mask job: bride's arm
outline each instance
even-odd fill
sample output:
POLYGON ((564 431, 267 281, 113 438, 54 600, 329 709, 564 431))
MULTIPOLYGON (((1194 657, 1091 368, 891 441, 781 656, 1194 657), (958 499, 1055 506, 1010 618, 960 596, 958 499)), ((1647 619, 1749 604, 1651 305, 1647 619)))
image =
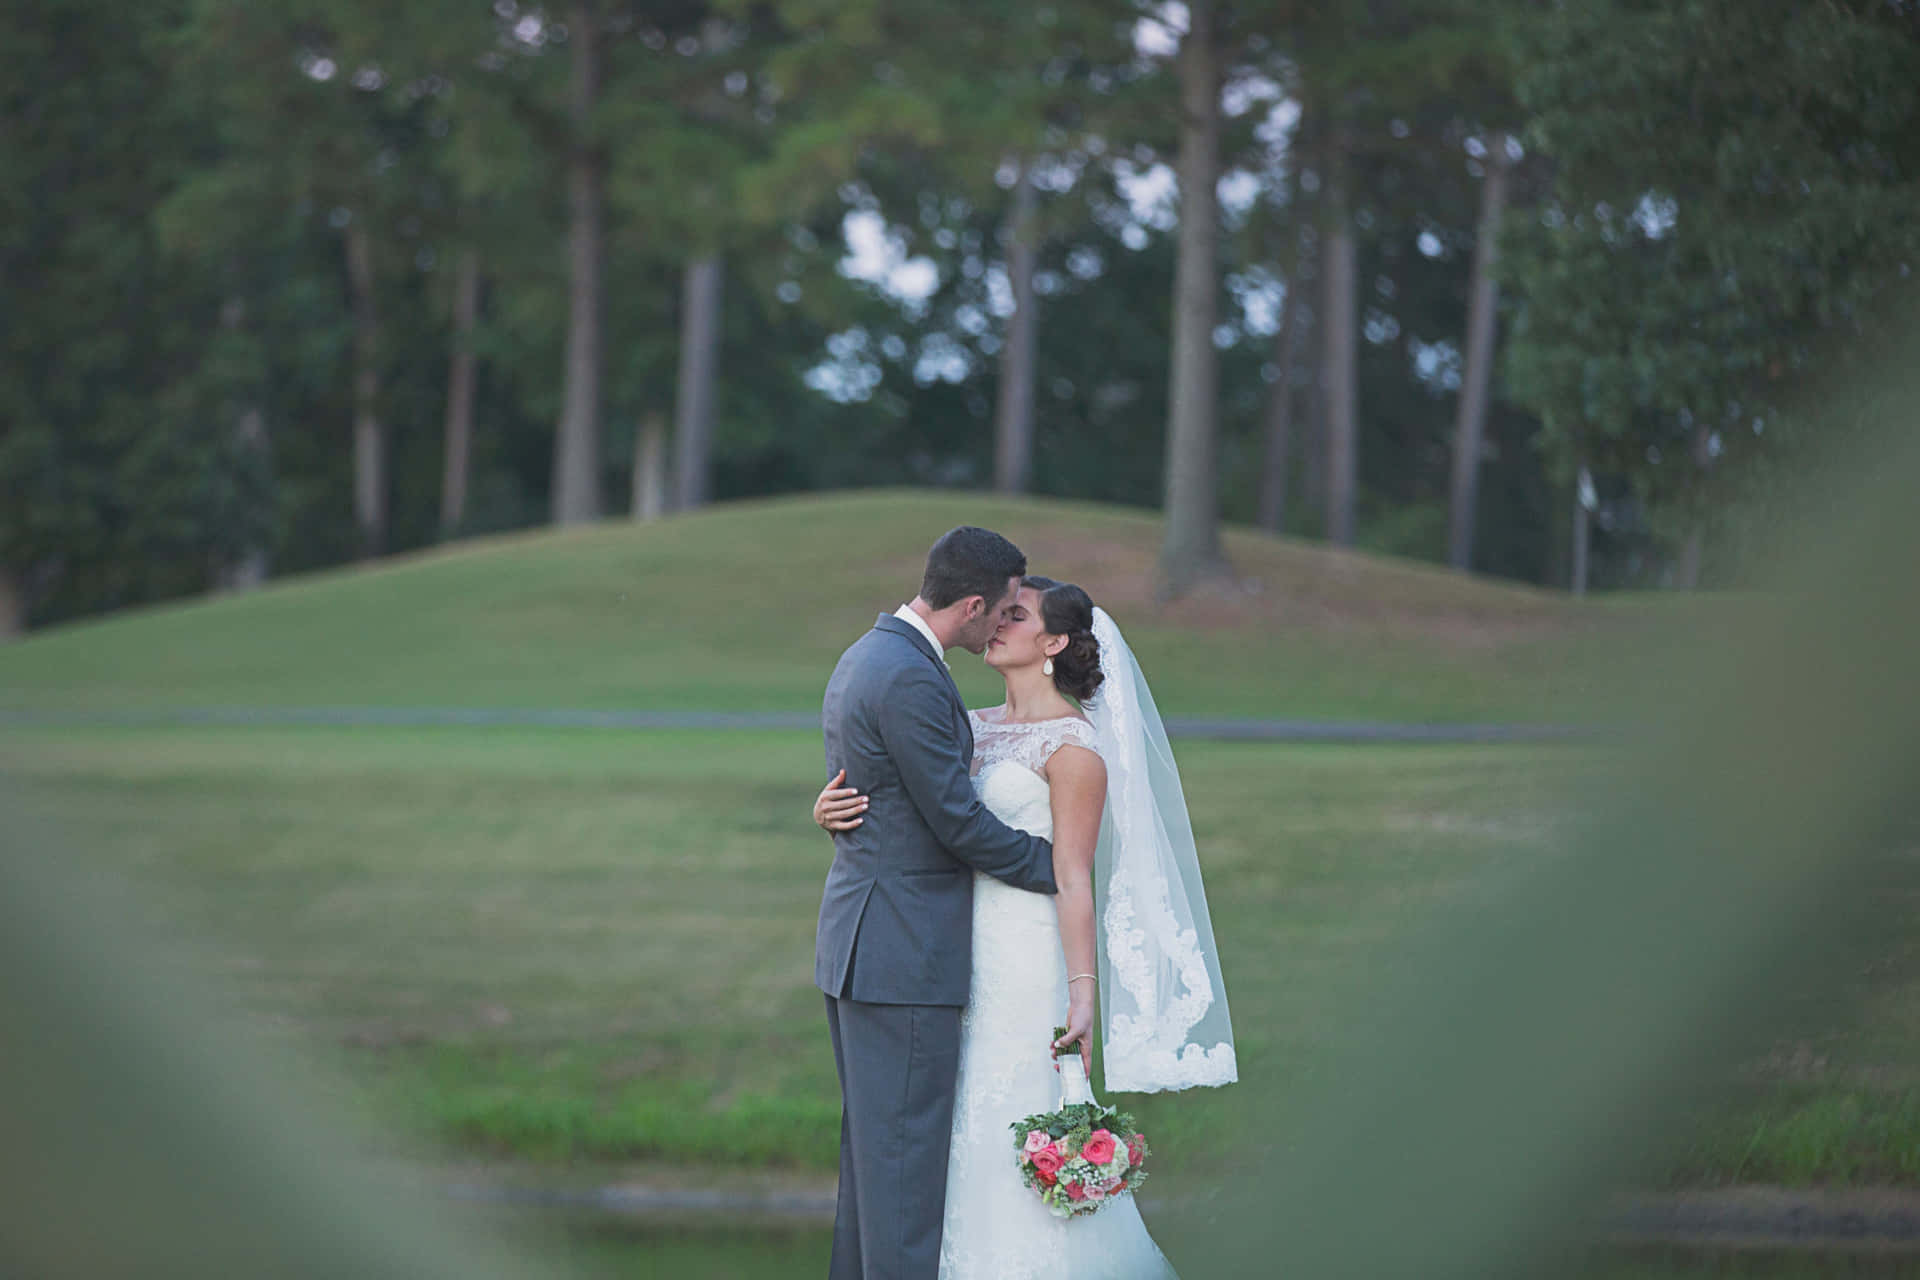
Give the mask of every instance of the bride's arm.
POLYGON ((1076 1041, 1090 1071, 1091 1033, 1095 1018, 1097 957, 1093 893, 1093 863, 1106 792, 1106 770, 1098 754, 1085 748, 1071 745, 1059 748, 1046 762, 1054 827, 1053 864, 1058 891, 1057 907, 1063 954, 1069 977, 1069 1005, 1066 1035, 1055 1044, 1061 1048, 1076 1041))

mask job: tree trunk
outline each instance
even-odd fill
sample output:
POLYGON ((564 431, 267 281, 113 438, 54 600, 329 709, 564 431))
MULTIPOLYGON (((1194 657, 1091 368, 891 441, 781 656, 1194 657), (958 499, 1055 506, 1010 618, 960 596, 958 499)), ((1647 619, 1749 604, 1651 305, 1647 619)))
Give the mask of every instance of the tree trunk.
POLYGON ((1036 236, 1037 196, 1030 178, 1028 159, 1021 157, 1007 228, 1007 266, 1016 308, 1009 318, 1000 363, 996 421, 995 489, 1003 493, 1022 493, 1029 488, 1033 445, 1034 394, 1037 354, 1037 312, 1033 283, 1037 253, 1036 236))
MULTIPOLYGON (((268 578, 269 560, 267 547, 257 542, 244 548, 234 560, 220 566, 215 578, 215 589, 222 592, 244 592, 259 588, 268 578)), ((263 410, 255 404, 242 410, 236 425, 235 435, 242 451, 262 455, 267 453, 269 446, 263 410)))
POLYGON ((353 318, 354 483, 355 509, 361 557, 377 556, 385 550, 388 521, 386 430, 378 415, 380 350, 371 239, 365 214, 356 214, 346 229, 346 245, 353 318))
POLYGON ((642 416, 637 430, 633 471, 631 514, 634 520, 651 521, 661 518, 666 512, 668 489, 666 471, 666 426, 664 416, 658 409, 649 409, 642 416))
POLYGON ((1269 392, 1265 418, 1265 453, 1258 498, 1257 519, 1260 526, 1276 534, 1284 531, 1292 438, 1294 393, 1293 378, 1304 306, 1299 297, 1303 274, 1298 265, 1287 284, 1280 324, 1274 339, 1273 358, 1279 373, 1269 392))
POLYGON ((715 406, 715 385, 721 334, 722 258, 715 252, 688 263, 684 277, 676 413, 676 509, 688 512, 705 504, 709 497, 711 443, 715 406))
POLYGON ((1693 590, 1699 588, 1705 536, 1697 526, 1689 530, 1683 543, 1681 555, 1676 573, 1675 586, 1684 590, 1693 590))
POLYGON ((1712 430, 1703 422, 1696 422, 1691 441, 1691 456, 1696 469, 1690 528, 1683 544, 1676 585, 1682 589, 1693 590, 1698 588, 1701 576, 1705 536, 1705 490, 1707 474, 1713 463, 1711 446, 1712 430))
MULTIPOLYGON (((1325 349, 1327 328, 1323 311, 1313 310, 1311 323, 1303 336, 1303 362, 1311 372, 1302 397, 1303 424, 1299 491, 1303 512, 1302 523, 1309 524, 1316 519, 1323 521, 1326 508, 1327 374, 1325 349)), ((1325 286, 1316 275, 1314 284, 1319 294, 1318 304, 1324 305, 1325 286)), ((1324 267, 1324 260, 1317 264, 1317 272, 1324 267)))
POLYGON ((477 318, 480 284, 478 253, 470 248, 462 252, 457 263, 452 317, 453 329, 445 429, 440 527, 443 537, 453 534, 464 523, 469 492, 471 443, 477 362, 472 344, 477 318))
POLYGON ((1575 597, 1583 597, 1587 593, 1590 546, 1590 511, 1586 497, 1592 488, 1591 476, 1585 465, 1580 465, 1576 474, 1573 514, 1571 592, 1575 597))
POLYGON ((1321 275, 1324 288, 1322 351, 1324 361, 1326 478, 1325 538, 1335 545, 1350 546, 1354 543, 1358 461, 1357 376, 1356 253, 1347 186, 1345 141, 1337 135, 1332 142, 1326 183, 1328 212, 1321 275))
POLYGON ((1172 598, 1200 579, 1229 573, 1219 540, 1216 464, 1217 366, 1213 337, 1217 308, 1216 260, 1221 80, 1213 0, 1197 0, 1189 6, 1189 27, 1179 53, 1180 98, 1179 215, 1165 491, 1166 531, 1160 562, 1159 597, 1172 598))
POLYGON ((10 566, 0 565, 0 641, 10 640, 24 634, 26 627, 26 599, 19 576, 10 566))
MULTIPOLYGON (((258 542, 242 549, 235 558, 215 566, 214 589, 220 592, 241 592, 257 588, 266 580, 268 569, 268 549, 258 542)), ((247 397, 236 407, 235 438, 239 453, 256 455, 265 463, 269 445, 263 409, 247 397)), ((221 328, 232 335, 240 335, 246 321, 246 307, 243 297, 236 295, 228 298, 221 310, 221 328)))
POLYGON ((1498 288, 1493 269, 1497 261, 1499 229, 1505 206, 1509 163, 1506 133, 1495 131, 1490 145, 1471 278, 1465 365, 1455 427, 1450 498, 1449 561, 1456 570, 1471 570, 1477 499, 1477 487, 1495 348, 1498 288))
POLYGON ((568 164, 569 240, 569 315, 565 354, 563 408, 556 436, 551 515, 561 525, 592 521, 600 514, 599 475, 600 451, 600 403, 603 357, 602 313, 604 162, 592 129, 601 76, 600 45, 595 6, 583 0, 570 6, 568 23, 572 62, 571 122, 573 133, 568 164))

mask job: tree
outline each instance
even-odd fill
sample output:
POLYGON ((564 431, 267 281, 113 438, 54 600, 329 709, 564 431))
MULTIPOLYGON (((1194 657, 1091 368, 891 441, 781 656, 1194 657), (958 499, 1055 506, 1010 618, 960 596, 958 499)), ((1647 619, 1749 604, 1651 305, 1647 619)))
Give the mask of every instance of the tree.
MULTIPOLYGON (((1447 551, 1447 433, 1467 342, 1460 337, 1480 190, 1460 145, 1507 122, 1439 82, 1442 0, 1214 7, 1213 176, 1183 184, 1206 213, 1141 207, 1135 182, 1181 160, 1179 89, 1179 8, 1001 4, 961 11, 929 3, 596 0, 584 25, 573 10, 429 0, 398 7, 361 0, 173 0, 96 50, 41 38, 98 21, 86 0, 32 0, 7 66, 59 146, 40 150, 31 130, 0 139, 13 204, 0 243, 10 283, 48 301, 41 333, 0 319, 13 379, 1 388, 0 475, 23 499, 0 513, 0 573, 35 623, 104 607, 292 572, 475 530, 523 527, 553 517, 564 421, 598 405, 582 490, 599 501, 613 484, 643 518, 689 500, 867 483, 1005 487, 1153 507, 1218 543, 1220 519, 1280 522, 1287 462, 1323 396, 1265 373, 1314 364, 1327 333, 1324 218, 1337 175, 1315 148, 1342 126, 1351 246, 1346 368, 1366 393, 1351 406, 1355 542, 1438 559, 1447 551), (599 156, 598 271, 575 271, 571 179, 582 154, 599 156), (906 291, 846 269, 848 218, 864 221, 922 281, 906 291), (1314 100, 1313 135, 1261 151, 1256 126, 1280 94, 1314 100), (569 335, 579 314, 597 315, 598 391, 568 399, 569 335), (123 125, 63 96, 98 75, 123 125), (574 66, 597 47, 598 91, 582 113, 574 66), (76 249, 82 240, 132 270, 104 279, 76 249), (1247 176, 1286 191, 1246 212, 1247 176), (1264 326, 1284 281, 1283 332, 1264 326)), ((1543 513, 1528 419, 1489 387, 1478 566, 1531 574, 1515 531, 1568 526, 1566 509, 1543 513)), ((1326 449, 1312 444, 1291 526, 1321 519, 1326 449)), ((1595 522, 1597 581, 1618 538, 1615 508, 1595 522)), ((1712 446, 1696 419, 1667 455, 1712 446)))
MULTIPOLYGON (((725 415, 722 351, 728 336, 727 278, 734 256, 769 251, 798 211, 787 205, 772 215, 753 209, 743 191, 746 176, 785 123, 766 65, 789 38, 768 6, 685 0, 675 4, 626 8, 622 20, 639 37, 610 71, 605 103, 596 117, 609 143, 609 207, 622 226, 618 251, 672 277, 672 292, 659 311, 677 332, 670 350, 672 391, 653 387, 624 415, 636 420, 633 487, 637 500, 652 492, 653 480, 640 474, 651 466, 670 466, 673 480, 665 498, 684 511, 703 505, 714 492, 716 451, 725 415), (654 450, 650 424, 670 400, 674 420, 672 458, 654 450)), ((622 349, 622 360, 654 347, 630 333, 622 349)), ((639 374, 629 365, 622 377, 638 386, 639 374)), ((665 384, 664 369, 645 380, 665 384)))
MULTIPOLYGON (((243 381, 227 410, 233 415, 234 448, 249 459, 258 472, 270 476, 272 468, 270 443, 256 379, 250 377, 243 381)), ((264 521, 254 522, 260 536, 233 556, 219 562, 214 569, 214 588, 230 592, 245 592, 259 587, 268 577, 270 557, 264 521)), ((220 323, 223 338, 245 342, 246 299, 236 294, 223 304, 220 323)))
POLYGON ((1516 33, 1524 68, 1518 94, 1532 116, 1528 138, 1554 161, 1554 190, 1536 217, 1508 223, 1514 247, 1507 273, 1519 301, 1509 345, 1508 378, 1516 396, 1540 412, 1560 482, 1570 486, 1580 463, 1625 481, 1668 545, 1694 548, 1673 558, 1684 582, 1700 569, 1700 543, 1715 500, 1814 425, 1786 408, 1794 390, 1818 360, 1846 359, 1846 346, 1831 339, 1868 330, 1879 301, 1905 289, 1920 234, 1909 212, 1920 195, 1920 136, 1910 125, 1920 106, 1920 14, 1910 6, 1851 0, 1811 8, 1696 0, 1678 7, 1630 0, 1545 9, 1516 33))
POLYGON ((1003 493, 1021 493, 1029 488, 1033 449, 1034 389, 1039 330, 1034 279, 1038 234, 1037 201, 1030 161, 1023 155, 1013 163, 1015 175, 1010 212, 1005 222, 1006 262, 1013 304, 1002 349, 995 420, 994 488, 1003 493))
MULTIPOLYGON (((1308 307, 1305 298, 1307 261, 1305 253, 1296 248, 1286 279, 1285 293, 1272 347, 1272 362, 1275 370, 1264 417, 1264 445, 1261 477, 1255 518, 1261 527, 1276 534, 1285 530, 1292 456, 1294 451, 1294 408, 1297 397, 1295 383, 1302 332, 1308 321, 1308 307)), ((1303 237, 1296 236, 1296 246, 1303 237)))
POLYGON ((363 222, 350 223, 343 236, 354 323, 353 419, 356 522, 359 528, 362 556, 377 556, 385 550, 389 519, 388 468, 388 441, 379 410, 379 370, 381 354, 371 235, 363 222))
POLYGON ((630 512, 635 521, 650 521, 659 519, 667 510, 666 426, 663 415, 657 410, 649 410, 642 415, 636 434, 630 512))
POLYGON ((567 198, 568 314, 562 409, 555 435, 552 510, 553 522, 564 525, 596 520, 600 513, 601 402, 603 370, 604 187, 606 159, 594 127, 603 73, 599 7, 590 0, 576 0, 569 8, 570 93, 568 105, 567 198))
POLYGON ((84 0, 34 0, 11 11, 0 71, 18 127, 0 132, 0 273, 11 297, 33 302, 0 310, 0 555, 0 635, 89 612, 208 588, 265 542, 272 516, 263 453, 245 430, 260 388, 248 312, 228 309, 245 284, 220 270, 197 271, 170 251, 154 214, 208 146, 207 121, 169 55, 186 24, 182 6, 168 3, 126 13, 84 0))
POLYGON ((470 482, 477 358, 473 345, 478 316, 481 276, 478 252, 470 247, 459 252, 452 304, 452 345, 449 367, 441 490, 440 528, 444 537, 452 534, 465 523, 470 482))
POLYGON ((771 74, 804 105, 755 180, 761 192, 780 191, 808 206, 863 180, 880 164, 902 163, 927 184, 912 194, 921 216, 902 222, 903 235, 946 203, 1000 209, 997 242, 1011 304, 992 343, 999 373, 993 401, 993 485, 1005 492, 1025 491, 1032 483, 1040 329, 1036 266, 1054 228, 1041 201, 1042 175, 1071 183, 1088 164, 1087 142, 1111 125, 1123 88, 1144 74, 1129 40, 1127 15, 1092 0, 1037 6, 1006 0, 958 8, 928 0, 904 4, 866 0, 827 8, 798 0, 778 6, 796 35, 773 61, 771 74))
POLYGON ((1325 210, 1321 240, 1324 258, 1319 278, 1324 289, 1321 383, 1325 400, 1325 538, 1336 546, 1351 546, 1355 536, 1358 487, 1359 448, 1356 280, 1356 249, 1349 174, 1349 141, 1337 127, 1328 141, 1325 210))
MULTIPOLYGON (((437 161, 437 132, 445 121, 441 94, 426 73, 434 61, 406 27, 374 21, 380 9, 361 0, 279 0, 258 4, 195 0, 177 46, 183 80, 213 134, 194 165, 187 167, 160 214, 170 244, 190 261, 215 264, 224 277, 239 278, 235 258, 261 254, 288 234, 327 238, 335 258, 329 274, 345 285, 340 315, 347 329, 343 434, 352 476, 347 488, 354 554, 368 557, 386 551, 391 536, 395 448, 390 379, 393 364, 388 299, 417 285, 418 242, 443 228, 447 185, 437 161)), ((263 295, 246 312, 267 324, 273 300, 263 295)))
POLYGON ((676 507, 689 510, 707 503, 715 390, 720 335, 723 268, 719 253, 708 253, 693 260, 685 266, 678 390, 676 409, 676 507))
POLYGON ((1212 0, 1201 0, 1188 6, 1189 25, 1180 42, 1178 73, 1180 93, 1179 177, 1180 207, 1166 457, 1165 507, 1166 527, 1159 567, 1161 595, 1177 595, 1199 581, 1230 572, 1220 545, 1216 437, 1218 381, 1214 341, 1219 283, 1216 256, 1218 229, 1217 185, 1220 169, 1222 54, 1218 16, 1212 0))
POLYGON ((1505 214, 1509 167, 1508 134, 1497 130, 1488 144, 1481 216, 1477 228, 1467 324, 1467 351, 1455 429, 1450 500, 1449 563, 1460 571, 1471 570, 1475 511, 1494 354, 1498 296, 1496 270, 1499 230, 1505 214))

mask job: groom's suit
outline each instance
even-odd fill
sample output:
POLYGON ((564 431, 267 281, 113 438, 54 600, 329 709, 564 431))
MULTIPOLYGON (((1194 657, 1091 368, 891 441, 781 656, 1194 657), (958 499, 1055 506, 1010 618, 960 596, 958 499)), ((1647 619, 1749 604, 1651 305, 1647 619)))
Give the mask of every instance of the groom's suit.
POLYGON ((977 798, 968 773, 973 746, 966 710, 939 654, 913 624, 882 614, 873 628, 844 652, 825 690, 823 720, 828 770, 847 769, 847 783, 871 797, 863 825, 835 836, 835 855, 823 896, 816 942, 815 981, 824 993, 843 1099, 839 1194, 830 1280, 936 1280, 961 1021, 970 978, 973 869, 1023 889, 1055 893, 1049 842, 1000 823, 977 798))

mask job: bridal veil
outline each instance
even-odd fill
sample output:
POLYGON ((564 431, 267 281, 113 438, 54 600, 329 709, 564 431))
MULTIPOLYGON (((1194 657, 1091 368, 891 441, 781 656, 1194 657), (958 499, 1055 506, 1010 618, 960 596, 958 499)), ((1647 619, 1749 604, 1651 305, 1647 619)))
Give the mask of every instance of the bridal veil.
POLYGON ((1118 1092, 1150 1092, 1229 1084, 1238 1078, 1228 1007, 1186 803, 1164 727, 1142 672, 1110 615, 1096 606, 1092 617, 1104 682, 1086 709, 1108 772, 1107 802, 1096 852, 1095 887, 1101 926, 1100 977, 1103 1008, 1105 1089, 1118 1092))

